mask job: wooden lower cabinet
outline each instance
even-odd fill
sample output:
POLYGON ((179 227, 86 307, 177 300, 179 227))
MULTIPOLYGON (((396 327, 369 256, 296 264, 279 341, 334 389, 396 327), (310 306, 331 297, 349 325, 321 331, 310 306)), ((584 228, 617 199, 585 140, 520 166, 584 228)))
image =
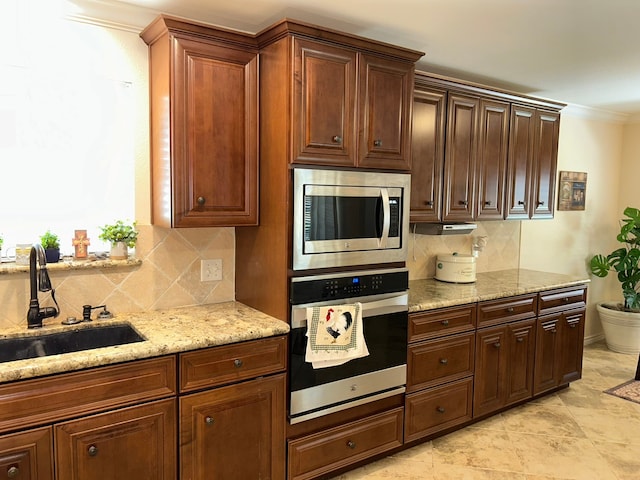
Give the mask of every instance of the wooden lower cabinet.
POLYGON ((284 430, 285 426, 285 374, 280 374, 187 395, 180 397, 180 480, 270 479, 279 480, 284 478, 285 456, 284 430))
POLYGON ((23 480, 54 480, 53 466, 52 431, 51 427, 45 427, 7 435, 0 436, 0 478, 23 480))
POLYGON ((476 333, 476 362, 474 396, 474 417, 481 416, 498 410, 515 402, 529 398, 533 395, 533 383, 535 340, 535 319, 529 319, 500 326, 481 329, 476 333))
POLYGON ((405 424, 404 439, 405 443, 429 436, 444 430, 466 422, 472 419, 473 381, 473 376, 451 383, 407 395, 405 405, 405 424))
POLYGON ((539 394, 581 378, 584 334, 585 312, 584 308, 578 308, 539 317, 537 324, 537 332, 538 340, 536 350, 535 365, 534 394, 539 394))
POLYGON ((175 433, 176 399, 167 399, 142 405, 82 418, 55 425, 56 475, 57 480, 118 480, 123 478, 157 480, 166 480, 175 478, 176 466, 175 433))
MULTIPOLYGON (((330 472, 353 464, 403 445, 403 408, 397 408, 333 428, 288 441, 288 480, 296 480, 315 479, 330 472)), ((256 476, 252 477, 228 477, 231 478, 268 478, 256 476)))

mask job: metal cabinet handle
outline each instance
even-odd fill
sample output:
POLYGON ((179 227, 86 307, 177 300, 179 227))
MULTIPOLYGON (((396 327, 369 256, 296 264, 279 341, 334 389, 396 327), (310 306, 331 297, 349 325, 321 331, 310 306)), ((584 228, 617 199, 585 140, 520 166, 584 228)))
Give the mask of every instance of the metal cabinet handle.
POLYGON ((495 348, 500 348, 501 346, 500 342, 495 342, 494 345, 495 348))
POLYGON ((441 406, 438 406, 436 409, 438 413, 445 413, 445 408, 441 406))
POLYGON ((459 204, 463 206, 468 206, 468 201, 466 200, 462 200, 458 202, 460 203, 459 204))
POLYGON ((243 361, 240 359, 235 359, 234 361, 234 365, 237 369, 238 368, 243 366, 243 361))
POLYGON ((444 326, 448 326, 449 324, 449 320, 442 320, 441 323, 444 326))
POLYGON ((92 457, 94 457, 98 454, 98 450, 97 446, 93 445, 90 445, 88 448, 88 455, 92 457))
POLYGON ((351 449, 355 449, 356 448, 356 444, 352 440, 348 440, 346 445, 351 449))
POLYGON ((335 143, 341 144, 342 142, 342 137, 338 135, 335 135, 332 137, 332 141, 335 143))
POLYGON ((427 201, 424 203, 428 206, 433 206, 434 204, 434 202, 430 200, 428 201, 427 201))
POLYGON ((577 324, 578 323, 572 323, 568 324, 569 326, 569 328, 576 328, 577 324))
POLYGON ((506 309, 508 313, 512 313, 514 312, 514 308, 513 307, 509 307, 506 309))
POLYGON ((525 340, 521 337, 518 337, 516 341, 519 343, 521 343, 525 340))
POLYGON ((565 303, 568 303, 569 302, 569 298, 567 297, 565 297, 564 300, 565 303))
POLYGON ((375 139, 373 143, 375 147, 381 147, 382 145, 382 140, 379 139, 375 139))
POLYGON ((448 359, 446 358, 442 358, 439 360, 440 364, 445 365, 449 364, 448 363, 448 359))
POLYGON ((17 478, 20 472, 18 467, 14 466, 11 466, 11 467, 7 469, 7 478, 17 478))
POLYGON ((213 425, 214 423, 214 419, 212 417, 208 416, 206 417, 205 418, 205 423, 208 425, 213 425))
POLYGON ((545 204, 545 202, 543 201, 538 201, 537 204, 539 206, 541 206, 545 204))
POLYGON ((491 201, 485 201, 485 205, 488 206, 492 205, 491 204, 491 201))
POLYGON ((197 197, 196 201, 199 206, 203 206, 204 205, 206 200, 205 197, 200 196, 198 197, 197 197))
POLYGON ((518 201, 518 203, 517 201, 518 205, 523 205, 524 207, 525 203, 524 201, 518 201))

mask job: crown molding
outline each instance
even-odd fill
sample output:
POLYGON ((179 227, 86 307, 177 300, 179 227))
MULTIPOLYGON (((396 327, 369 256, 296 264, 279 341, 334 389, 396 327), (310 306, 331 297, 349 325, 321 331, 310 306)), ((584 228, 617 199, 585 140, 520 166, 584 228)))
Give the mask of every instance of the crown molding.
POLYGON ((593 120, 603 121, 611 123, 622 124, 628 123, 632 115, 605 110, 574 104, 568 104, 562 111, 562 115, 565 116, 565 115, 593 120))

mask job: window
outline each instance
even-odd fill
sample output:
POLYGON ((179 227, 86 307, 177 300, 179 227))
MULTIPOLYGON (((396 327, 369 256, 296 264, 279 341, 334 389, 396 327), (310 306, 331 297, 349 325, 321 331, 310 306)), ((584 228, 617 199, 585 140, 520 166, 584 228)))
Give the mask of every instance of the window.
POLYGON ((17 243, 34 243, 48 229, 60 236, 62 253, 73 254, 71 242, 75 229, 86 229, 91 240, 90 251, 107 250, 108 246, 98 239, 99 226, 118 219, 133 220, 135 206, 134 145, 136 114, 131 70, 126 51, 109 29, 67 20, 61 17, 59 7, 65 3, 48 0, 9 0, 0 7, 9 29, 11 40, 0 38, 4 45, 14 45, 0 52, 0 212, 0 234, 4 239, 3 253, 17 243))

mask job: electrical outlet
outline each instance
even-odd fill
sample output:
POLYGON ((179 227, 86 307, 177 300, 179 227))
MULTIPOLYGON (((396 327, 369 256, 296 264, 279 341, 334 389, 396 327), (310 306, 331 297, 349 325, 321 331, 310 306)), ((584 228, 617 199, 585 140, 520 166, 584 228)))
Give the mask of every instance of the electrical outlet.
POLYGON ((218 281, 222 279, 222 259, 208 259, 206 260, 201 260, 201 282, 210 281, 218 281))

